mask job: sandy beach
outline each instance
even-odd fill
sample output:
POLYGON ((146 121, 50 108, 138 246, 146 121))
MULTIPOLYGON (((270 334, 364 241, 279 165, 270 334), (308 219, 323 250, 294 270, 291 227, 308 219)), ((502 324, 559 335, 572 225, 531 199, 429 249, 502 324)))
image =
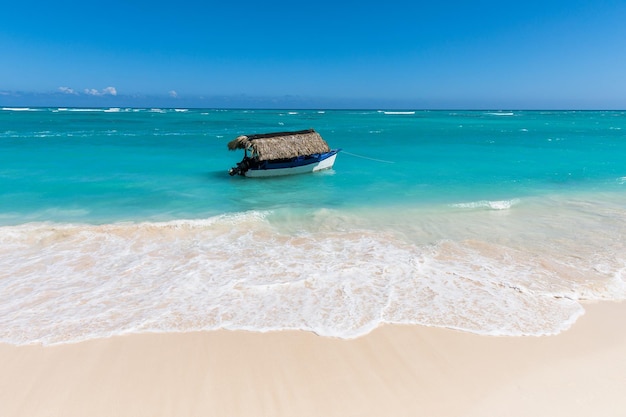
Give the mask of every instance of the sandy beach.
POLYGON ((623 416, 626 412, 626 326, 621 322, 626 315, 626 303, 604 303, 585 304, 587 312, 571 329, 557 336, 541 337, 488 337, 444 329, 415 326, 384 326, 364 337, 353 340, 326 338, 303 332, 254 333, 221 331, 180 334, 155 334, 133 335, 55 346, 20 346, 0 345, 0 415, 8 417, 189 416, 373 416, 623 416))

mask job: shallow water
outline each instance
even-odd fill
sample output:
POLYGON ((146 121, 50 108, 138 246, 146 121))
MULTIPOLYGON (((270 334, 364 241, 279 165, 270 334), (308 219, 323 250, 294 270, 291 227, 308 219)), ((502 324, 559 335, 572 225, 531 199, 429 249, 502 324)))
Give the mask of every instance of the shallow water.
POLYGON ((109 109, 32 109, 28 111, 0 110, 0 341, 18 344, 71 342, 126 333, 206 330, 219 328, 257 330, 302 329, 329 336, 349 338, 365 334, 382 323, 413 323, 497 335, 540 335, 557 333, 569 327, 583 312, 580 300, 626 299, 626 221, 625 114, 620 112, 459 112, 300 111, 109 109), (275 179, 231 178, 226 171, 242 157, 226 150, 226 142, 240 134, 315 127, 332 146, 343 148, 332 171, 275 179))

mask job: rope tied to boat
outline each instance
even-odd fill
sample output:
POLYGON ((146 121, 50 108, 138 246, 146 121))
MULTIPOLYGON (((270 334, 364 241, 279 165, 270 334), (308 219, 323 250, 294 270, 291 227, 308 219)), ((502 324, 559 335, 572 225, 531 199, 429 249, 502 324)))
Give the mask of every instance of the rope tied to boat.
POLYGON ((352 153, 343 150, 342 153, 345 154, 355 157, 356 157, 373 161, 378 162, 391 164, 395 164, 395 162, 386 160, 378 159, 365 156, 352 153))

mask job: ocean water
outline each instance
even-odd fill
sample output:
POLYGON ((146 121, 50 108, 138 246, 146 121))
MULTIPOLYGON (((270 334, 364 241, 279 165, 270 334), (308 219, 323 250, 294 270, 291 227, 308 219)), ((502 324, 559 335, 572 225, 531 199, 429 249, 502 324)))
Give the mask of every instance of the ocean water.
POLYGON ((550 335, 566 330, 584 313, 583 300, 622 300, 626 298, 626 112, 454 111, 349 111, 285 110, 0 108, 0 342, 15 344, 58 344, 131 333, 237 329, 257 331, 299 329, 340 338, 360 337, 385 322, 453 328, 485 335, 550 335), (226 143, 240 134, 315 128, 332 146, 343 148, 332 170, 306 175, 269 179, 230 177, 226 171, 242 158, 242 152, 228 152, 226 143))

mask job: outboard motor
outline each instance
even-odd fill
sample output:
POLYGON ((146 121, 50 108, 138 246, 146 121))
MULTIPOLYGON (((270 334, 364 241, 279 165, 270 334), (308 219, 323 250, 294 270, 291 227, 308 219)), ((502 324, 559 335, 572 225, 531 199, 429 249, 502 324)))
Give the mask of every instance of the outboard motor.
POLYGON ((244 157, 244 158, 241 162, 237 163, 237 166, 232 168, 228 171, 230 176, 239 175, 244 175, 246 171, 247 172, 250 167, 250 158, 248 157, 244 157))

